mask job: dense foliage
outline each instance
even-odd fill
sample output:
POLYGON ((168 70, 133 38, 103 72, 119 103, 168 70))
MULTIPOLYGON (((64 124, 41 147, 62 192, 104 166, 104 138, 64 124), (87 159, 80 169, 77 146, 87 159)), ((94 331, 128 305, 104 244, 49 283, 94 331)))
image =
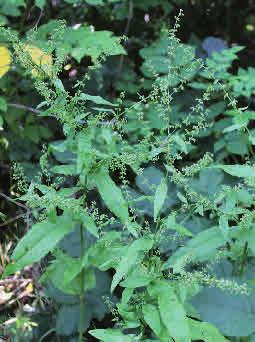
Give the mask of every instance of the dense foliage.
POLYGON ((251 342, 255 340, 255 232, 254 228, 255 180, 254 152, 255 136, 254 119, 255 70, 252 64, 254 31, 253 0, 241 6, 238 1, 162 0, 9 0, 0 0, 0 146, 1 150, 0 327, 2 336, 9 341, 83 341, 128 342, 138 341, 187 342, 196 341, 213 342, 236 341, 251 342))

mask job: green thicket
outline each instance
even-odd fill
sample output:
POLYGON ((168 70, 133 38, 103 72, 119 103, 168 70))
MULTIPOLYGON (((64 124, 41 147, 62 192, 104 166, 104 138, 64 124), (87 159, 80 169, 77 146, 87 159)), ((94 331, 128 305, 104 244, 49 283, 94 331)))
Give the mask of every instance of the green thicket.
POLYGON ((254 285, 255 229, 254 225, 255 181, 254 151, 255 139, 254 79, 255 69, 246 63, 244 43, 252 39, 253 31, 252 3, 240 9, 235 1, 210 1, 124 0, 9 1, 0 0, 0 64, 3 69, 0 85, 1 162, 3 166, 1 188, 1 252, 0 271, 1 281, 11 280, 32 265, 37 269, 35 300, 31 304, 32 312, 28 313, 21 299, 15 309, 7 301, 0 310, 2 334, 11 337, 13 341, 82 341, 129 342, 140 341, 185 342, 198 341, 213 342, 236 341, 251 342, 255 340, 255 304, 254 285), (212 34, 223 36, 205 38, 211 34, 196 23, 192 32, 192 13, 216 27, 212 34), (227 17, 226 31, 211 14, 216 9, 227 17), (236 16, 240 10, 248 14, 241 26, 236 16), (11 239, 10 261, 3 252, 11 239), (8 319, 15 316, 14 324, 4 324, 8 319), (3 64, 10 54, 12 64, 3 64))

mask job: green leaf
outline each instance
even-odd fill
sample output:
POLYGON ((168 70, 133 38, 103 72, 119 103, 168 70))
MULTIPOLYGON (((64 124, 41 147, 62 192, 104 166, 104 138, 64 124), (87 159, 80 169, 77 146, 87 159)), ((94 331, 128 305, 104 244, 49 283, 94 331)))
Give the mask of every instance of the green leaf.
POLYGON ((46 1, 47 0, 35 0, 35 5, 41 9, 43 9, 44 5, 45 7, 46 1))
POLYGON ((113 36, 112 32, 108 31, 94 31, 89 27, 81 27, 77 29, 69 28, 66 32, 62 43, 62 47, 66 53, 66 54, 70 54, 74 58, 80 63, 83 57, 87 56, 91 56, 93 63, 102 55, 115 55, 126 54, 125 50, 120 43, 118 38, 113 36))
MULTIPOLYGON (((80 309, 79 304, 74 304, 76 305, 63 305, 58 309, 56 317, 56 331, 58 335, 63 336, 63 335, 68 336, 72 335, 74 333, 78 332, 79 328, 79 315, 80 309)), ((84 331, 88 329, 92 318, 93 314, 90 309, 92 307, 85 304, 84 313, 84 331)), ((70 337, 67 339, 70 340, 70 337)))
POLYGON ((0 111, 5 112, 7 111, 7 107, 8 108, 6 99, 4 97, 0 97, 0 111))
POLYGON ((206 342, 225 342, 229 341, 218 331, 218 329, 209 323, 196 321, 192 319, 188 319, 191 333, 192 340, 202 340, 206 342))
POLYGON ((94 174, 94 180, 96 184, 98 190, 105 204, 108 208, 111 211, 121 220, 122 224, 126 225, 131 234, 137 237, 137 233, 136 226, 135 222, 131 222, 131 218, 129 217, 128 206, 127 202, 125 200, 119 187, 114 183, 107 170, 101 167, 100 171, 94 174))
POLYGON ((154 286, 159 286, 158 298, 158 302, 160 314, 161 318, 169 333, 174 339, 181 338, 190 338, 190 331, 188 321, 185 310, 183 306, 175 293, 174 288, 170 284, 161 282, 154 286))
POLYGON ((84 211, 85 212, 80 213, 79 215, 85 227, 90 233, 96 237, 98 237, 98 229, 93 218, 88 213, 84 211))
POLYGON ((161 321, 159 312, 156 306, 155 306, 151 304, 146 304, 142 306, 142 311, 146 322, 151 328, 156 335, 159 335, 161 330, 161 321))
POLYGON ((95 330, 90 330, 89 333, 96 338, 101 341, 106 342, 130 342, 135 342, 134 335, 125 335, 118 329, 97 329, 95 330))
POLYGON ((95 287, 96 281, 94 272, 92 268, 83 267, 83 261, 79 258, 73 258, 64 253, 60 250, 55 251, 55 257, 56 259, 52 261, 41 278, 41 282, 50 281, 55 287, 59 289, 65 293, 75 295, 79 295, 81 291, 81 271, 84 268, 84 270, 86 280, 83 287, 84 292, 90 289, 95 287))
POLYGON ((181 237, 184 236, 194 237, 193 236, 192 232, 191 232, 186 228, 180 224, 179 225, 176 221, 176 218, 174 214, 170 214, 167 218, 164 223, 167 229, 173 230, 177 232, 181 237))
POLYGON ((133 268, 136 264, 137 260, 141 261, 143 259, 145 252, 149 251, 153 246, 153 239, 150 237, 144 237, 137 240, 136 240, 128 247, 126 252, 122 257, 117 266, 115 276, 114 274, 111 286, 111 291, 113 292, 116 287, 123 277, 127 275, 129 271, 133 269, 133 268))
POLYGON ((68 176, 68 175, 72 176, 73 175, 77 175, 77 168, 75 164, 70 164, 68 165, 58 165, 51 168, 51 170, 53 173, 60 174, 68 176))
POLYGON ((79 97, 82 100, 86 101, 90 101, 99 105, 118 106, 117 105, 110 102, 104 99, 100 96, 95 96, 83 93, 81 93, 79 97))
POLYGON ((161 209, 162 208, 167 195, 168 187, 165 178, 162 178, 160 183, 156 190, 155 194, 154 205, 154 222, 156 222, 156 220, 161 209))
POLYGON ((178 264, 180 258, 182 257, 187 258, 187 262, 199 261, 202 262, 208 260, 214 256, 217 251, 217 248, 225 244, 225 240, 218 227, 214 227, 205 230, 196 235, 195 237, 189 240, 185 246, 181 247, 174 253, 170 257, 164 264, 164 269, 171 267, 175 268, 175 265, 178 264))
POLYGON ((74 229, 74 223, 68 214, 64 214, 64 215, 57 217, 57 221, 53 223, 46 220, 42 222, 35 224, 28 232, 20 241, 14 251, 12 257, 14 264, 10 264, 7 268, 5 274, 6 275, 13 273, 31 264, 39 261, 51 251, 54 249, 54 248, 63 237, 74 229))
POLYGON ((192 304, 203 320, 212 324, 218 328, 224 335, 231 336, 247 336, 255 332, 255 313, 254 309, 255 305, 255 298, 254 294, 250 295, 238 294, 232 294, 217 288, 205 288, 190 300, 192 304))
POLYGON ((134 288, 146 286, 155 279, 155 275, 150 274, 147 269, 138 265, 127 277, 127 278, 119 284, 122 286, 128 288, 134 288))
POLYGON ((93 155, 92 145, 91 140, 92 139, 91 135, 88 130, 84 130, 79 133, 77 139, 78 139, 78 143, 77 164, 77 171, 78 173, 82 173, 82 176, 85 177, 89 172, 92 167, 94 158, 93 155))
POLYGON ((226 165, 221 164, 212 166, 214 168, 219 168, 226 172, 227 173, 235 177, 245 178, 250 177, 255 177, 255 169, 253 166, 247 165, 226 165))
POLYGON ((221 216, 219 219, 219 227, 225 239, 228 240, 229 231, 228 218, 225 216, 221 216))

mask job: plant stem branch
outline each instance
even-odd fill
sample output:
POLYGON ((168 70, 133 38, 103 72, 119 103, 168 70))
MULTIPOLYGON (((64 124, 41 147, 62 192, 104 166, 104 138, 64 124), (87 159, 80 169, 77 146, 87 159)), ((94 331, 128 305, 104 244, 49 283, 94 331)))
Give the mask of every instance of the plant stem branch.
POLYGON ((243 275, 245 265, 247 257, 248 249, 248 243, 246 240, 244 247, 241 259, 240 274, 241 275, 243 275))
MULTIPOLYGON (((19 207, 20 207, 26 211, 25 218, 26 216, 26 224, 28 230, 29 227, 29 217, 31 213, 30 209, 25 205, 19 202, 18 202, 5 194, 4 193, 0 191, 0 197, 2 197, 18 206, 19 207)), ((17 220, 17 217, 16 218, 17 220)))
POLYGON ((32 107, 21 104, 12 103, 8 103, 8 106, 11 107, 17 108, 20 109, 24 109, 36 114, 40 114, 43 112, 32 107))
MULTIPOLYGON (((79 342, 82 342, 83 340, 84 322, 84 307, 85 303, 84 292, 85 274, 85 270, 83 266, 81 273, 81 280, 80 299, 80 312, 79 331, 79 342)), ((80 234, 81 252, 81 261, 83 261, 85 254, 84 238, 83 231, 83 226, 81 223, 80 228, 80 234)))
MULTIPOLYGON (((133 4, 133 0, 130 0, 129 3, 129 10, 128 14, 126 28, 125 26, 124 36, 127 37, 129 33, 130 27, 131 22, 133 18, 134 7, 133 4)), ((120 76, 122 69, 124 61, 124 55, 121 55, 117 72, 116 76, 116 80, 118 80, 120 76)), ((123 44, 126 45, 126 43, 123 44)))

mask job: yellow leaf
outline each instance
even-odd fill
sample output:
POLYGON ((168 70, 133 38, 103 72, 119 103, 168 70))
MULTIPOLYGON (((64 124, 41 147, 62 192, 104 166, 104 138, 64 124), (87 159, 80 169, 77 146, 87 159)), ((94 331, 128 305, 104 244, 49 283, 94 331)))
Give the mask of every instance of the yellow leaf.
MULTIPOLYGON (((33 62, 37 65, 48 75, 50 75, 52 70, 53 63, 52 56, 49 54, 47 54, 44 52, 39 48, 35 46, 29 45, 25 45, 24 47, 24 51, 26 51, 30 55, 33 62)), ((34 76, 38 76, 39 74, 38 70, 34 68, 33 70, 32 68, 32 73, 34 76)))
POLYGON ((30 283, 29 284, 26 288, 26 292, 28 293, 32 293, 33 291, 33 285, 34 284, 30 283))
POLYGON ((0 46, 0 78, 7 73, 10 68, 11 59, 11 55, 9 50, 4 46, 0 46))

